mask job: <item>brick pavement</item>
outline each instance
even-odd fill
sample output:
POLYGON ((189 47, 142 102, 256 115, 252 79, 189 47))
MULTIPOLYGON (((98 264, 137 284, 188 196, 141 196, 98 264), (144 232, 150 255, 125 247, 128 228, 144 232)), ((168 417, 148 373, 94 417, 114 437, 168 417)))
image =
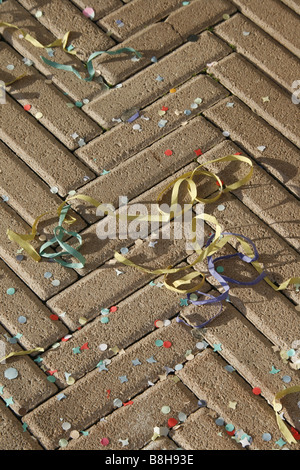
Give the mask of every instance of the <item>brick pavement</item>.
MULTIPOLYGON (((299 56, 299 2, 295 0, 189 0, 126 0, 58 1, 37 3, 30 0, 6 0, 0 3, 0 21, 14 24, 47 46, 70 30, 70 43, 78 55, 71 55, 61 47, 41 49, 26 41, 22 31, 0 25, 0 80, 9 83, 23 74, 27 75, 6 87, 6 104, 0 105, 0 276, 1 282, 0 355, 41 348, 39 352, 11 357, 0 364, 0 450, 173 450, 262 450, 299 449, 298 444, 286 442, 277 425, 271 404, 276 393, 290 386, 299 386, 299 284, 277 292, 264 280, 253 286, 232 285, 221 315, 203 329, 191 328, 216 313, 215 307, 190 305, 185 295, 164 288, 162 275, 142 272, 113 260, 115 249, 151 270, 171 266, 199 269, 207 274, 202 291, 216 296, 224 289, 207 271, 206 261, 189 267, 196 259, 183 240, 119 239, 99 240, 96 229, 107 224, 89 204, 74 199, 70 214, 77 219, 72 228, 82 236, 86 266, 70 268, 43 258, 38 264, 7 237, 7 229, 28 234, 37 215, 49 211, 54 214, 42 221, 32 245, 37 249, 51 237, 56 223, 55 210, 69 194, 85 194, 103 202, 111 202, 120 213, 119 196, 127 196, 130 203, 145 203, 148 209, 168 183, 209 160, 238 152, 251 159, 254 170, 251 180, 204 209, 219 220, 223 230, 241 233, 255 242, 269 279, 278 284, 292 276, 299 277, 299 149, 300 143, 297 83, 300 79, 299 56), (112 51, 128 46, 143 54, 100 55, 93 62, 96 72, 94 81, 80 80, 75 74, 45 65, 40 56, 75 67, 85 78, 87 57, 97 50, 112 51), (95 10, 91 18, 87 16, 86 6, 95 10), (295 350, 288 360, 283 351, 295 350), (178 314, 186 324, 175 321, 178 314), (154 434, 159 427, 163 435, 154 434)), ((218 266, 231 277, 246 282, 258 275, 253 267, 231 257, 218 266)), ((287 425, 300 431, 300 392, 282 399, 282 414, 287 425)), ((244 165, 230 162, 206 165, 228 185, 244 176, 244 165)), ((219 193, 214 180, 197 178, 198 194, 207 198, 219 193)), ((240 248, 234 238, 221 253, 234 256, 240 248)), ((215 227, 204 223, 206 238, 215 227)), ((65 238, 75 248, 78 240, 65 238)), ((162 235, 170 227, 157 227, 162 235)), ((170 188, 162 200, 169 201, 170 188)))

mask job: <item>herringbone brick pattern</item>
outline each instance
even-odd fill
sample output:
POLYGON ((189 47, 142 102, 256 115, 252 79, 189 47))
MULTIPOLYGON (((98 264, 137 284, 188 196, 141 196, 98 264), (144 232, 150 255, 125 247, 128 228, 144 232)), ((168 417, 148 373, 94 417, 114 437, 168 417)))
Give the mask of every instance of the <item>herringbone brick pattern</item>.
MULTIPOLYGON (((0 281, 0 356, 14 352, 43 348, 39 353, 15 355, 0 364, 0 449, 26 450, 128 450, 206 450, 261 450, 298 449, 297 444, 286 442, 277 425, 272 403, 275 395, 289 386, 299 386, 300 351, 299 284, 277 292, 264 280, 253 286, 232 286, 222 314, 202 330, 191 328, 216 313, 215 307, 190 305, 182 294, 164 288, 162 275, 143 272, 114 261, 114 251, 128 251, 130 259, 152 270, 169 266, 186 267, 196 259, 183 240, 159 239, 155 244, 146 239, 101 240, 96 236, 99 219, 94 208, 78 200, 72 201, 73 229, 85 240, 81 251, 87 262, 83 268, 69 268, 44 259, 37 263, 7 237, 7 228, 19 233, 29 233, 36 216, 48 211, 53 213, 69 194, 83 194, 119 208, 119 196, 126 196, 130 202, 150 204, 169 183, 204 162, 231 154, 243 154, 252 160, 254 171, 250 182, 204 209, 218 219, 225 231, 244 234, 255 243, 269 278, 278 285, 288 278, 299 276, 300 115, 299 0, 130 0, 54 1, 6 0, 0 3, 0 21, 17 26, 0 25, 0 78, 6 85, 6 103, 0 105, 0 281), (130 47, 143 54, 140 58, 133 54, 101 55, 94 60, 95 80, 85 82, 72 72, 52 67, 41 59, 42 54, 58 63, 71 65, 85 77, 88 57, 95 51, 113 51, 130 47), (77 56, 59 47, 41 49, 25 39, 25 31, 45 46, 67 33, 77 56), (295 351, 288 360, 281 351, 295 351)), ((283 398, 282 416, 289 427, 300 431, 300 392, 283 398)), ((258 275, 254 268, 231 257, 222 266, 231 277, 247 282, 258 275)), ((206 166, 228 184, 243 177, 244 167, 228 162, 206 166)), ((33 243, 36 248, 53 236, 56 219, 43 220, 33 243)), ((214 180, 199 181, 199 192, 204 198, 218 193, 214 180)), ((223 289, 209 274, 201 290, 214 296, 223 289)), ((239 246, 233 241, 223 254, 236 254, 239 246)), ((204 262, 194 267, 208 272, 204 262)), ((205 224, 205 237, 214 228, 205 224)))

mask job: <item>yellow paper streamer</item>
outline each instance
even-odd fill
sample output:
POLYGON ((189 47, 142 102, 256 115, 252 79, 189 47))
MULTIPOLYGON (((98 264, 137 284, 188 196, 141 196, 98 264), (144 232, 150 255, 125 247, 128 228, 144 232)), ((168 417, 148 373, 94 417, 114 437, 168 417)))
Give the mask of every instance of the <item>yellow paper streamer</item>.
POLYGON ((10 357, 28 355, 37 352, 43 352, 44 350, 45 349, 39 347, 31 350, 29 350, 12 352, 5 356, 0 359, 0 363, 5 360, 9 359, 10 357))
POLYGON ((34 46, 34 47, 41 48, 45 49, 55 47, 62 47, 63 50, 68 53, 71 54, 75 55, 77 53, 74 51, 70 51, 67 49, 67 45, 69 38, 69 36, 71 32, 69 31, 64 35, 62 39, 57 39, 51 43, 47 45, 42 44, 28 33, 22 29, 17 26, 16 25, 4 22, 0 22, 0 27, 6 26, 7 27, 13 28, 21 32, 21 34, 25 37, 23 38, 34 46))

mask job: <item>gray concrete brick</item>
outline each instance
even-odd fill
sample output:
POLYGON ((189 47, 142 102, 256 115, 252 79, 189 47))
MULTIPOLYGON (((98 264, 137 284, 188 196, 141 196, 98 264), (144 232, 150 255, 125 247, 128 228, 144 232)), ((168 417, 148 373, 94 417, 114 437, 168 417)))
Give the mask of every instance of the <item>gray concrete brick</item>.
POLYGON ((300 4, 299 0, 280 0, 284 3, 290 8, 294 10, 296 13, 300 14, 300 4))
POLYGON ((221 83, 248 105, 252 110, 262 117, 286 137, 299 147, 300 141, 297 126, 299 119, 299 108, 292 102, 291 95, 270 79, 263 73, 239 54, 234 53, 209 69, 221 82, 221 83))
POLYGON ((71 44, 75 47, 77 55, 81 60, 87 60, 90 54, 98 50, 106 50, 114 45, 114 41, 99 28, 90 19, 85 17, 69 0, 52 0, 50 4, 44 3, 41 8, 37 6, 34 0, 21 0, 18 2, 34 16, 37 11, 41 11, 42 15, 38 17, 38 21, 49 30, 58 38, 62 38, 66 32, 71 31, 76 33, 80 30, 80 34, 73 35, 71 38, 71 44))
POLYGON ((238 6, 241 12, 257 24, 275 39, 286 47, 298 57, 300 56, 300 41, 299 37, 293 33, 297 30, 299 20, 297 14, 285 5, 280 0, 265 0, 263 3, 258 0, 234 0, 234 4, 238 6), (282 21, 284 17, 284 22, 282 21))
POLYGON ((202 408, 189 416, 182 426, 170 433, 172 437, 178 444, 182 448, 188 450, 227 450, 231 451, 236 450, 243 450, 242 446, 228 436, 226 431, 220 432, 220 427, 214 422, 218 415, 214 413, 214 420, 210 409, 202 408))
POLYGON ((103 30, 110 32, 115 39, 120 42, 132 35, 143 28, 162 19, 168 15, 172 10, 182 6, 181 0, 154 0, 146 3, 142 0, 134 0, 128 4, 109 14, 100 20, 98 23, 103 30))
POLYGON ((229 15, 235 12, 236 8, 229 2, 225 0, 211 0, 209 3, 204 0, 194 0, 185 6, 176 10, 169 15, 165 23, 170 23, 175 30, 186 40, 190 35, 197 34, 209 27, 223 20, 223 15, 229 15))
MULTIPOLYGON (((228 423, 233 424, 236 430, 242 429, 247 434, 252 437, 253 441, 251 445, 246 449, 263 450, 280 449, 276 442, 282 437, 277 425, 274 412, 271 406, 269 406, 263 397, 254 395, 250 385, 235 371, 231 373, 224 368, 228 364, 217 354, 210 349, 206 349, 204 352, 196 356, 194 360, 188 363, 178 374, 184 384, 194 392, 201 400, 205 400, 209 408, 214 410, 228 423), (271 440, 267 442, 262 440, 262 435, 266 432, 271 434, 271 440), (236 404, 236 409, 229 407, 230 402, 236 404)), ((295 445, 287 445, 288 448, 295 448, 295 445)))
POLYGON ((38 121, 69 149, 74 150, 79 147, 78 141, 81 137, 86 143, 102 133, 102 129, 90 119, 76 106, 69 108, 70 101, 67 97, 60 93, 54 85, 45 83, 45 77, 34 71, 33 67, 26 66, 22 60, 22 57, 6 44, 2 43, 0 46, 1 74, 2 80, 8 83, 25 73, 29 75, 21 80, 16 82, 8 88, 9 94, 23 106, 28 104, 32 105, 29 113, 36 117, 41 113, 42 117, 38 117, 38 121), (7 71, 7 65, 14 65, 13 71, 7 71), (71 137, 76 131, 78 138, 71 137))
MULTIPOLYGON (((96 81, 88 82, 79 79, 73 74, 67 71, 59 70, 45 64, 40 57, 42 55, 48 57, 47 52, 34 46, 20 36, 20 31, 6 27, 0 27, 0 31, 6 41, 20 53, 25 58, 32 60, 37 69, 62 90, 66 93, 75 101, 81 101, 84 99, 90 99, 103 91, 103 85, 96 81)), ((13 0, 7 0, 0 5, 1 21, 13 24, 27 32, 27 31, 43 45, 47 45, 53 43, 56 37, 36 20, 30 13, 17 2, 13 0)), ((73 65, 84 78, 86 75, 86 69, 80 60, 76 57, 65 52, 60 48, 55 48, 55 62, 73 65)))
MULTIPOLYGON (((289 376, 291 380, 290 386, 299 385, 299 373, 290 368, 290 365, 283 362, 278 352, 274 352, 273 345, 264 335, 233 306, 227 302, 221 315, 212 322, 203 334, 203 338, 213 347, 216 345, 221 345, 220 355, 253 387, 259 387, 261 390, 261 395, 271 404, 274 397, 277 392, 284 388, 284 382, 281 377, 289 376), (272 372, 276 369, 277 372, 272 372)), ((195 306, 191 305, 183 308, 181 314, 187 320, 191 319, 191 324, 195 324, 196 321, 201 322, 208 320, 211 316, 211 310, 205 306, 195 306)), ((297 426, 297 422, 299 416, 289 417, 294 420, 292 424, 297 426)), ((210 291, 210 294, 217 295, 217 291, 210 291)), ((227 263, 226 268, 232 265, 234 263, 227 263)))
POLYGON ((94 64, 95 70, 99 71, 106 81, 111 85, 115 85, 123 81, 138 71, 144 68, 151 63, 152 58, 160 59, 164 55, 168 53, 176 47, 182 44, 182 40, 178 33, 176 33, 172 27, 166 23, 159 22, 148 26, 126 40, 123 41, 121 45, 117 45, 110 50, 113 51, 125 47, 130 47, 141 53, 142 57, 138 58, 133 54, 128 54, 124 53, 115 57, 115 59, 105 54, 95 59, 94 64))
POLYGON ((83 110, 102 126, 107 129, 117 124, 111 119, 119 119, 124 113, 133 107, 140 109, 146 106, 166 93, 173 88, 178 86, 195 74, 203 70, 208 62, 212 62, 220 59, 232 51, 230 47, 209 32, 205 32, 201 34, 196 42, 188 42, 163 58, 124 82, 121 87, 108 90, 92 102, 84 106, 83 110))
MULTIPOLYGON (((118 354, 107 367, 108 371, 96 369, 64 390, 65 399, 58 400, 56 395, 26 415, 26 421, 30 430, 48 449, 58 447, 60 438, 68 439, 71 431, 76 430, 80 431, 88 428, 115 409, 114 400, 118 398, 124 403, 135 399, 134 397, 149 387, 148 380, 152 383, 156 382, 160 376, 166 377, 165 366, 173 368, 184 360, 187 350, 195 350, 196 341, 191 334, 191 330, 184 325, 173 322, 170 326, 157 330, 144 338, 139 343, 126 350, 125 354, 118 354), (172 342, 171 348, 157 347, 154 342, 159 339, 172 342), (72 427, 67 431, 63 431, 61 419, 69 421, 72 427), (131 363, 138 358, 141 364, 136 366, 131 363), (146 362, 153 357, 156 362, 146 362), (81 412, 77 411, 80 406, 81 412), (119 378, 124 378, 125 382, 119 378)), ((148 430, 147 438, 142 442, 142 446, 146 444, 153 434, 153 426, 148 430)), ((133 434, 141 435, 140 423, 139 421, 133 434)))
POLYGON ((300 154, 299 150, 290 141, 284 137, 270 125, 235 97, 231 97, 219 103, 210 109, 204 111, 204 115, 211 121, 222 129, 230 132, 230 139, 236 142, 241 148, 246 150, 261 165, 272 175, 297 196, 300 196, 300 178, 297 170, 300 154))
POLYGON ((290 92, 293 92, 292 84, 296 77, 300 76, 300 66, 293 53, 292 53, 276 41, 255 24, 243 15, 237 14, 227 21, 222 23, 216 27, 214 32, 227 42, 235 47, 237 52, 244 56, 270 76, 290 92), (284 68, 281 64, 285 64, 284 68))
POLYGON ((18 334, 22 335, 18 341, 24 349, 30 350, 39 347, 46 349, 69 332, 60 320, 52 320, 51 312, 29 288, 7 267, 3 261, 0 260, 1 293, 0 322, 13 337, 18 334), (16 290, 15 294, 11 296, 6 294, 7 290, 13 287, 16 290))
MULTIPOLYGON (((77 441, 72 440, 66 450, 79 450, 83 449, 96 450, 108 450, 112 449, 117 450, 138 450, 153 436, 155 427, 167 427, 167 422, 170 417, 174 417, 178 420, 178 414, 183 413, 188 416, 197 406, 195 398, 187 388, 181 383, 175 383, 171 378, 167 380, 159 383, 134 399, 134 403, 132 406, 124 407, 116 411, 107 418, 104 422, 100 422, 96 425, 89 429, 89 435, 81 437, 77 441), (104 437, 109 438, 109 445, 105 447, 99 446, 99 442, 104 437), (161 409, 165 406, 169 406, 170 410, 169 414, 163 415, 161 409)), ((171 440, 166 437, 152 441, 152 445, 148 446, 147 450, 175 450, 176 446, 171 440)))
POLYGON ((0 138, 9 147, 51 187, 57 187, 59 195, 64 196, 71 190, 73 190, 85 184, 85 178, 93 179, 94 173, 81 162, 46 130, 38 122, 34 117, 30 115, 17 103, 7 95, 5 104, 1 106, 0 125, 1 125, 0 138))
MULTIPOLYGON (((53 237, 53 229, 57 226, 58 222, 57 209, 63 201, 56 194, 52 194, 49 187, 20 159, 5 145, 0 140, 0 155, 1 161, 0 184, 1 195, 12 208, 24 219, 32 226, 36 218, 40 215, 47 212, 52 212, 52 216, 45 217, 38 226, 39 235, 46 235, 48 239, 53 237)), ((86 224, 80 216, 70 209, 69 215, 77 218, 73 225, 73 230, 81 230, 86 227, 86 224)))
POLYGON ((140 117, 132 123, 124 122, 106 132, 86 145, 77 150, 75 154, 98 175, 102 173, 103 169, 108 171, 143 149, 187 121, 216 103, 218 101, 226 96, 227 91, 220 86, 217 82, 206 75, 201 74, 192 78, 183 85, 178 88, 176 93, 167 95, 152 104, 144 109, 141 115, 147 118, 147 120, 140 117), (190 108, 198 97, 203 101, 194 108, 190 108), (133 127, 135 123, 141 125, 141 132, 137 132, 133 127), (167 121, 163 127, 159 127, 158 123, 163 119, 167 121), (168 108, 166 112, 162 110, 168 108), (162 111, 166 114, 161 115, 162 111))
MULTIPOLYGON (((16 414, 21 415, 25 412, 34 408, 47 399, 57 391, 57 387, 52 383, 48 381, 46 376, 28 355, 22 356, 14 356, 0 363, 0 381, 1 397, 6 403, 16 414), (15 369, 16 377, 12 379, 6 377, 7 369, 15 369)), ((7 333, 5 329, 0 326, 1 354, 5 344, 5 356, 9 353, 22 350, 19 345, 10 343, 8 340, 12 338, 7 333)))
MULTIPOLYGON (((94 16, 93 20, 95 21, 104 16, 108 14, 112 11, 121 7, 124 4, 119 0, 93 0, 89 1, 89 7, 93 8, 94 12, 94 16)), ((81 10, 84 10, 87 6, 86 2, 83 0, 72 0, 74 4, 78 6, 81 10)))

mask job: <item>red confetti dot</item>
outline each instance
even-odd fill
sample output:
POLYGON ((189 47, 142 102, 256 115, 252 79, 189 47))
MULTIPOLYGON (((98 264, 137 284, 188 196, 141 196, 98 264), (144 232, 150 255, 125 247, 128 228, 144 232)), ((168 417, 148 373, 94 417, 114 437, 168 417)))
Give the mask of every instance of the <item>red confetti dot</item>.
MULTIPOLYGON (((216 182, 217 186, 221 187, 219 186, 221 186, 219 182, 218 181, 216 182)), ((224 188, 225 184, 221 179, 222 185, 224 188)))
POLYGON ((237 152, 233 155, 242 155, 242 153, 241 152, 237 152))
POLYGON ((168 149, 164 152, 166 156, 171 156, 173 154, 172 150, 168 149))
POLYGON ((163 343, 163 347, 168 348, 170 348, 172 345, 173 344, 169 341, 164 341, 163 343))
POLYGON ((100 441, 103 446, 107 446, 109 443, 109 439, 107 438, 102 438, 101 441, 100 441))
POLYGON ((169 428, 171 428, 175 426, 178 423, 177 419, 173 418, 170 418, 169 417, 168 422, 167 424, 169 428))
POLYGON ((52 370, 54 371, 48 370, 47 373, 52 376, 52 374, 53 376, 55 372, 56 374, 57 370, 52 370))
POLYGON ((84 343, 80 348, 80 350, 89 349, 88 344, 88 342, 84 343))
POLYGON ((235 434, 235 430, 231 431, 226 431, 229 436, 233 436, 235 434))
POLYGON ((25 106, 24 104, 24 109, 25 111, 29 111, 31 109, 31 105, 30 104, 26 104, 25 106))
POLYGON ((164 111, 168 111, 169 108, 165 106, 163 106, 161 110, 164 111))
POLYGON ((258 387, 254 387, 252 390, 253 394, 258 395, 260 395, 261 391, 262 390, 258 387))
POLYGON ((112 306, 110 309, 110 312, 116 312, 117 311, 117 307, 116 306, 112 306))
POLYGON ((125 403, 123 403, 124 406, 128 406, 133 404, 133 401, 129 401, 125 403))
POLYGON ((197 149, 193 151, 195 152, 197 156, 201 156, 202 154, 202 153, 201 149, 197 149))
POLYGON ((60 318, 56 315, 54 314, 51 314, 50 317, 51 320, 56 321, 60 318))

